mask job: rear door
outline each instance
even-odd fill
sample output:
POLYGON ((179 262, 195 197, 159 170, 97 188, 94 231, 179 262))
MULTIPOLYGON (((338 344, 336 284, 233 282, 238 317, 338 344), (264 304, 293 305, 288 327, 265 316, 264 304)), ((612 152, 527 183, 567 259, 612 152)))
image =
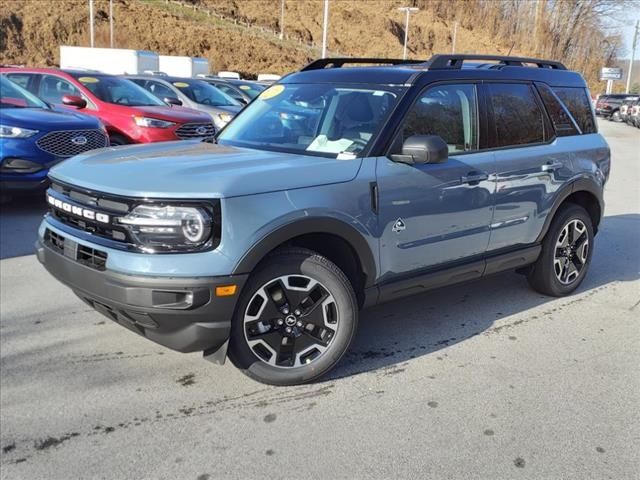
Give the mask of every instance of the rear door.
POLYGON ((555 134, 537 91, 531 83, 485 83, 481 90, 488 106, 489 126, 489 147, 494 150, 497 172, 494 216, 491 225, 491 237, 488 250, 491 254, 500 250, 535 243, 554 199, 554 194, 571 174, 571 149, 564 151, 554 144, 555 134))

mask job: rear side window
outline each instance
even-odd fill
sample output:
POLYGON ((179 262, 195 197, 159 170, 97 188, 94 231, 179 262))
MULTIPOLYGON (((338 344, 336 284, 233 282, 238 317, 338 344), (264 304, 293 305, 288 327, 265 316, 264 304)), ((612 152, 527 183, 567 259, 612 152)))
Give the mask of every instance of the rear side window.
POLYGON ((31 81, 33 77, 33 74, 15 73, 10 73, 6 75, 10 80, 22 87, 26 89, 31 91, 31 81))
POLYGON ((552 121, 558 137, 578 135, 579 133, 571 117, 563 105, 546 84, 540 83, 536 83, 536 85, 547 111, 552 121))
POLYGON ((544 126, 543 115, 530 85, 524 84, 487 84, 487 90, 489 97, 489 102, 493 112, 495 136, 493 147, 502 147, 542 143, 544 139, 544 126))
POLYGON ((554 87, 553 90, 570 112, 583 134, 595 133, 597 131, 592 112, 591 103, 586 90, 582 88, 562 87, 554 87))

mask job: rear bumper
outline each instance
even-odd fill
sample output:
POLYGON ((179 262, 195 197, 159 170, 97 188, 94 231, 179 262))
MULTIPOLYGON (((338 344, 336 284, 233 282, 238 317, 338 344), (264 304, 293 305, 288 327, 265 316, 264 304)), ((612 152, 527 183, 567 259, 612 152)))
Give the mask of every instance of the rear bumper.
POLYGON ((41 240, 37 241, 36 248, 38 259, 53 276, 71 289, 90 306, 110 319, 146 338, 176 351, 185 352, 203 351, 211 353, 223 346, 228 338, 238 295, 246 279, 246 275, 223 277, 199 277, 193 278, 132 276, 88 267, 54 250, 41 240), (227 297, 215 297, 215 286, 234 284, 238 286, 236 295, 227 297))

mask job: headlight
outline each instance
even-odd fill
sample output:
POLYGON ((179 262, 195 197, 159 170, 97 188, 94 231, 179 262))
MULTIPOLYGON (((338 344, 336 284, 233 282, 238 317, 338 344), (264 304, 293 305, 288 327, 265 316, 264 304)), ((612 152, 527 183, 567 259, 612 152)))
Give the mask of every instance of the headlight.
POLYGON ((195 250, 205 247, 212 238, 213 220, 210 209, 204 206, 139 205, 124 217, 118 218, 117 222, 127 228, 136 244, 143 250, 150 252, 161 251, 176 251, 195 250))
POLYGON ((37 130, 27 129, 25 128, 6 125, 0 125, 0 138, 27 138, 37 133, 37 130))
POLYGON ((213 120, 216 127, 220 128, 224 127, 228 123, 230 122, 233 117, 231 114, 227 113, 219 113, 213 115, 213 120))
POLYGON ((140 116, 134 116, 134 121, 137 125, 141 127, 156 128, 167 128, 175 124, 175 122, 172 122, 153 118, 140 116))

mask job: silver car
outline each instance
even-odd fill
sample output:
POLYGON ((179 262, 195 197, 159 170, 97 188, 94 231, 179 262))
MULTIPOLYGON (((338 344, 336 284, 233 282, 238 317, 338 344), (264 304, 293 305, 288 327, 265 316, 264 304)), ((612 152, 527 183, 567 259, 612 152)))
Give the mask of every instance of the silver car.
POLYGON ((243 108, 242 104, 214 86, 202 80, 189 78, 162 76, 142 75, 144 76, 125 76, 130 80, 136 83, 167 103, 175 105, 180 105, 202 111, 211 115, 217 130, 221 129, 243 108))

